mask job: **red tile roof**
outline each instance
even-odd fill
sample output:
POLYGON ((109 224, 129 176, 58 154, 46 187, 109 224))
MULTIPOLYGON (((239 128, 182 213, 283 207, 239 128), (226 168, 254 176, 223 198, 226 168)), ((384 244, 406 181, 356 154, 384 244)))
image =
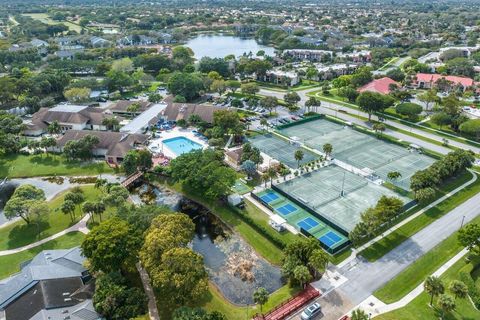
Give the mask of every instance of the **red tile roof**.
POLYGON ((394 84, 400 87, 400 84, 397 82, 388 77, 382 77, 384 78, 376 79, 358 89, 359 92, 370 91, 370 92, 374 92, 382 94, 389 94, 390 92, 390 84, 394 84))
POLYGON ((417 82, 434 83, 440 79, 444 78, 445 79, 456 84, 460 84, 465 87, 469 87, 474 85, 474 80, 470 78, 466 77, 454 76, 445 76, 438 74, 433 74, 419 73, 416 75, 417 81, 416 79, 417 82))

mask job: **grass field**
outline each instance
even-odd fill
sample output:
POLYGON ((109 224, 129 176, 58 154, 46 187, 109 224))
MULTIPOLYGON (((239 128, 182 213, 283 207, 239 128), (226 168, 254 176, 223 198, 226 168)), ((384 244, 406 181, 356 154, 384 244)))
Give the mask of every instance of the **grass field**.
MULTIPOLYGON (((51 210, 50 215, 39 223, 40 230, 40 234, 37 238, 38 225, 32 223, 28 225, 22 220, 16 222, 0 229, 0 250, 7 250, 21 247, 50 236, 68 228, 80 220, 83 214, 78 206, 76 209, 76 220, 72 222, 69 215, 63 214, 59 209, 68 190, 58 195, 52 200, 48 204, 51 210)), ((101 192, 90 185, 88 186, 82 186, 86 201, 93 201, 99 198, 101 192)))
MULTIPOLYGON (((408 305, 400 309, 375 317, 375 319, 384 320, 416 319, 429 320, 436 320, 440 318, 441 313, 435 305, 435 301, 433 308, 429 306, 430 297, 427 293, 423 292, 408 305)), ((468 299, 455 299, 456 309, 451 313, 446 315, 443 319, 450 320, 455 320, 480 319, 480 311, 476 310, 468 299)), ((468 264, 463 258, 445 272, 445 273, 440 277, 446 287, 453 280, 459 280, 458 272, 470 270, 472 266, 468 264)))
POLYGON ((43 23, 49 25, 63 24, 69 28, 69 30, 79 33, 81 32, 82 28, 80 25, 73 23, 69 21, 56 21, 50 18, 50 16, 46 13, 27 13, 29 14, 24 14, 22 15, 30 17, 33 19, 38 20, 43 23))
MULTIPOLYGON (((210 289, 208 293, 199 304, 199 306, 209 311, 218 311, 226 315, 226 318, 230 320, 236 320, 251 319, 253 315, 260 312, 260 307, 255 305, 247 307, 245 306, 240 307, 232 304, 223 298, 223 297, 216 287, 210 284, 210 289)), ((297 287, 293 288, 285 285, 270 295, 268 302, 263 307, 262 311, 264 313, 273 308, 280 303, 300 291, 297 287)))
POLYGON ((33 258, 37 254, 44 250, 61 249, 66 249, 74 247, 80 245, 84 237, 84 234, 80 232, 71 232, 37 247, 28 250, 13 254, 5 256, 0 256, 0 280, 15 273, 20 271, 20 264, 23 262, 33 258))
POLYGON ((38 155, 14 155, 2 156, 0 160, 0 178, 8 177, 9 178, 19 178, 45 176, 64 175, 72 176, 77 175, 90 175, 95 176, 104 173, 111 173, 115 171, 107 165, 104 161, 98 162, 92 162, 70 161, 66 159, 63 155, 43 154, 38 155))

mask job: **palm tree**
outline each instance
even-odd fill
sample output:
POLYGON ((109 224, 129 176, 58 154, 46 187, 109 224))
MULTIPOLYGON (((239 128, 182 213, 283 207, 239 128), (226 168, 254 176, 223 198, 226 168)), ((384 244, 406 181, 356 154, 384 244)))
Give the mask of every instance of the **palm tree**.
POLYGON ((270 180, 270 184, 272 185, 273 183, 273 179, 277 177, 277 170, 273 167, 269 167, 267 171, 266 172, 266 173, 270 180))
POLYGON ((61 128, 58 122, 59 121, 53 121, 53 122, 49 124, 47 128, 47 132, 51 134, 57 134, 61 133, 61 128))
POLYGON ((367 320, 369 319, 369 315, 364 311, 360 309, 354 309, 350 318, 350 320, 367 320))
POLYGON ((309 262, 308 263, 310 268, 313 269, 316 278, 318 276, 318 272, 319 272, 323 273, 325 270, 329 262, 328 257, 325 251, 321 250, 317 249, 319 250, 314 250, 309 258, 309 262))
POLYGON ((268 182, 270 178, 267 172, 263 173, 265 174, 262 174, 261 178, 265 185, 265 189, 267 186, 267 182, 268 182))
POLYGON ((327 157, 329 157, 331 154, 333 150, 333 146, 329 143, 327 143, 323 145, 322 149, 326 156, 327 157))
POLYGON ((449 289, 456 299, 457 298, 463 298, 467 297, 468 293, 468 289, 465 283, 461 281, 457 280, 453 280, 451 283, 450 282, 449 289))
POLYGON ((294 156, 294 157, 297 162, 297 169, 300 165, 300 161, 303 160, 304 156, 304 152, 300 149, 299 149, 295 151, 294 156))
POLYGON ((268 292, 265 288, 261 287, 258 288, 258 289, 254 291, 253 295, 253 299, 255 303, 260 305, 260 309, 262 313, 262 308, 264 304, 268 301, 269 297, 269 293, 268 292))
POLYGON ((433 299, 434 297, 444 293, 444 286, 440 278, 434 276, 430 276, 425 280, 424 284, 424 288, 427 293, 431 296, 430 305, 431 307, 433 304, 433 299))
POLYGON ((444 318, 445 314, 454 310, 455 310, 456 306, 455 301, 451 296, 446 294, 442 294, 439 299, 438 303, 440 308, 442 311, 442 319, 444 318))
POLYGON ((263 117, 260 121, 260 125, 262 126, 264 130, 266 130, 268 123, 266 119, 264 118, 263 117))
POLYGON ((73 201, 69 200, 65 200, 61 206, 60 208, 63 213, 66 214, 70 214, 71 220, 73 222, 75 218, 75 204, 73 201))
POLYGON ((392 172, 388 172, 387 177, 389 180, 394 181, 402 177, 402 174, 400 172, 396 171, 390 171, 392 172))

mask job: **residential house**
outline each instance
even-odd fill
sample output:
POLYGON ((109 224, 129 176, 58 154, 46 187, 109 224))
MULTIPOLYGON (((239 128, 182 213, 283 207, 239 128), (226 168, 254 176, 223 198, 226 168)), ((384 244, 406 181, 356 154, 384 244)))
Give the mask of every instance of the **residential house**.
POLYGON ((293 86, 299 83, 300 79, 297 73, 293 71, 287 71, 277 70, 273 69, 275 70, 268 70, 264 76, 256 76, 256 79, 259 81, 267 82, 283 86, 293 86))
POLYGON ((141 46, 150 45, 156 43, 155 39, 149 36, 143 35, 130 35, 117 40, 117 44, 123 46, 132 46, 137 45, 141 46))
POLYGON ((203 121, 209 123, 213 123, 213 119, 214 113, 219 108, 209 105, 204 105, 184 103, 168 103, 167 106, 160 116, 167 121, 173 121, 175 122, 181 119, 188 120, 191 115, 196 115, 200 117, 203 121))
POLYGON ((328 65, 320 64, 316 65, 316 68, 318 72, 318 75, 316 80, 330 80, 338 77, 338 76, 351 74, 355 72, 358 68, 358 65, 352 64, 347 64, 344 63, 340 64, 336 64, 328 65))
POLYGON ((363 63, 370 62, 371 60, 371 52, 367 50, 360 50, 362 51, 357 51, 341 53, 337 53, 336 56, 337 57, 343 60, 347 61, 351 61, 357 63, 363 63))
POLYGON ((51 123, 56 122, 60 125, 61 131, 65 132, 69 130, 97 130, 104 131, 108 129, 103 123, 103 119, 115 117, 121 122, 122 118, 105 112, 99 108, 80 105, 72 105, 62 104, 52 108, 42 108, 34 114, 30 120, 25 123, 26 127, 24 131, 24 135, 31 136, 39 136, 47 132, 47 128, 51 123))
POLYGON ((236 147, 234 148, 228 149, 225 153, 225 162, 229 165, 236 170, 239 170, 241 165, 241 160, 243 153, 243 147, 236 147))
POLYGON ((92 151, 93 155, 97 157, 104 157, 107 162, 112 165, 117 165, 121 163, 128 151, 141 148, 145 145, 148 140, 148 136, 143 134, 131 134, 122 132, 100 131, 78 130, 70 130, 57 140, 57 146, 53 149, 56 151, 63 152, 63 149, 69 141, 79 140, 90 134, 98 138, 99 142, 92 151))
POLYGON ((388 77, 382 77, 384 78, 376 79, 365 85, 359 88, 357 91, 361 93, 362 92, 366 92, 366 91, 378 93, 387 95, 388 94, 393 90, 391 90, 392 86, 394 86, 401 87, 400 83, 397 82, 388 77))
POLYGON ((475 85, 475 83, 473 79, 467 77, 453 76, 447 76, 436 74, 417 73, 412 82, 412 86, 418 89, 428 89, 436 87, 444 91, 449 91, 455 88, 459 88, 463 91, 475 85))
POLYGON ((326 60, 331 60, 331 59, 333 55, 333 51, 321 50, 298 49, 291 49, 289 50, 285 50, 284 52, 284 56, 289 57, 291 57, 296 60, 307 60, 311 62, 320 62, 326 60))
POLYGON ((82 255, 80 247, 71 249, 55 250, 45 250, 36 255, 32 260, 22 264, 20 272, 10 277, 0 281, 0 318, 4 320, 22 320, 67 319, 76 320, 85 319, 100 320, 102 316, 95 312, 91 301, 94 290, 94 285, 88 270, 84 266, 85 259, 82 255))
POLYGON ((146 101, 123 100, 119 100, 107 108, 115 115, 134 116, 137 116, 148 109, 153 103, 146 101), (135 108, 130 106, 134 105, 138 106, 135 108))
POLYGON ((81 45, 68 45, 66 46, 61 46, 59 51, 54 52, 56 56, 63 60, 72 60, 74 59, 76 54, 81 53, 85 50, 85 47, 81 45))
POLYGON ((101 48, 110 47, 111 45, 111 41, 105 39, 97 36, 92 36, 90 39, 90 45, 94 48, 101 48))

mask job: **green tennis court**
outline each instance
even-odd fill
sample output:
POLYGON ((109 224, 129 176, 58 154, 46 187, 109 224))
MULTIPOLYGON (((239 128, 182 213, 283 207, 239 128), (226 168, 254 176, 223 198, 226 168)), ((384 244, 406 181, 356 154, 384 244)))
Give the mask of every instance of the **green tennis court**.
POLYGON ((304 155, 302 159, 299 164, 311 162, 313 160, 318 158, 318 156, 312 152, 305 149, 297 146, 284 139, 283 139, 272 134, 267 134, 265 135, 260 135, 249 139, 250 143, 255 147, 257 147, 260 151, 292 168, 297 168, 298 162, 295 158, 294 154, 298 149, 302 150, 304 155))
POLYGON ((405 204, 411 200, 396 193, 384 187, 370 182, 364 178, 334 165, 330 165, 310 173, 305 174, 293 179, 274 186, 283 192, 333 223, 342 229, 346 232, 350 232, 360 220, 362 212, 375 205, 382 195, 399 197, 405 204))
POLYGON ((435 160, 425 155, 411 151, 402 146, 387 142, 345 126, 330 121, 325 119, 324 118, 279 130, 284 135, 291 137, 297 137, 308 146, 321 151, 324 144, 329 143, 333 146, 333 157, 359 169, 371 171, 383 180, 388 180, 387 176, 389 172, 394 171, 401 172, 402 178, 390 182, 406 190, 410 190, 410 178, 416 171, 425 169, 431 165, 435 160))
POLYGON ((331 252, 333 252, 339 247, 347 242, 348 238, 333 228, 329 226, 295 203, 274 190, 270 189, 267 189, 256 194, 257 197, 268 207, 275 213, 281 216, 292 226, 299 230, 303 229, 304 230, 317 239, 331 252), (328 233, 335 234, 338 241, 329 243, 329 245, 320 239, 323 236, 328 233))

